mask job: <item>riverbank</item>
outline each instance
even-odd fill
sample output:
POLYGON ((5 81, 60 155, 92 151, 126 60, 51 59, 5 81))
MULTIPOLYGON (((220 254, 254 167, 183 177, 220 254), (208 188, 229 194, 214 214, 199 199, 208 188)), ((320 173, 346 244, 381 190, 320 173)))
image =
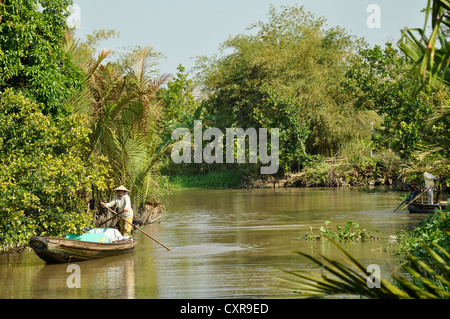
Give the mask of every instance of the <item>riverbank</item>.
POLYGON ((276 188, 299 187, 358 187, 381 186, 394 186, 400 190, 405 188, 402 182, 394 183, 394 178, 378 178, 374 179, 366 177, 358 177, 358 172, 352 172, 348 175, 342 176, 333 171, 328 171, 326 178, 319 177, 318 179, 313 178, 305 172, 288 174, 279 177, 275 177, 270 175, 251 178, 247 178, 241 183, 240 188, 276 188))
POLYGON ((398 170, 399 164, 397 163, 388 166, 385 159, 383 163, 374 160, 370 163, 362 162, 350 162, 346 161, 327 161, 319 162, 307 167, 296 173, 288 173, 281 176, 259 176, 255 178, 250 178, 245 181, 242 186, 246 188, 273 187, 351 187, 382 186, 395 186, 399 188, 404 188, 398 177, 398 170))
POLYGON ((312 169, 306 169, 299 173, 290 173, 279 176, 269 175, 247 175, 233 170, 190 175, 181 174, 164 176, 168 188, 173 189, 232 189, 273 188, 304 187, 358 187, 381 186, 393 186, 399 190, 407 190, 406 185, 393 176, 381 177, 374 176, 373 171, 362 172, 355 170, 337 170, 332 167, 316 167, 312 169))

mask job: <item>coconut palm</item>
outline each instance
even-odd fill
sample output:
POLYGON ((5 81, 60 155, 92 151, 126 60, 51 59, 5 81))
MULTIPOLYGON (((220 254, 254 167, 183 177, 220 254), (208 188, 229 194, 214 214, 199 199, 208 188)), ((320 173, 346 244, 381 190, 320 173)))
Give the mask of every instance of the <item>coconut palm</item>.
POLYGON ((93 132, 91 140, 93 150, 100 155, 106 155, 112 168, 113 178, 116 183, 128 185, 132 192, 133 202, 137 205, 143 204, 152 197, 156 184, 152 176, 156 173, 155 164, 163 153, 158 147, 160 139, 157 133, 161 126, 162 107, 156 98, 156 91, 169 80, 170 75, 166 74, 159 76, 152 69, 158 56, 151 47, 137 49, 117 63, 109 63, 105 66, 101 66, 94 77, 93 85, 95 101, 93 105, 94 113, 93 132))
MULTIPOLYGON (((399 43, 399 47, 412 62, 412 70, 415 77, 426 91, 432 93, 440 90, 447 94, 450 87, 450 73, 449 69, 450 59, 450 45, 449 41, 450 29, 450 0, 428 0, 425 20, 423 28, 408 28, 402 31, 402 37, 399 43), (431 21, 431 34, 427 35, 427 27, 431 21)), ((420 160, 432 153, 444 151, 448 153, 450 149, 450 130, 444 130, 442 135, 437 137, 419 156, 420 160)), ((435 111, 429 122, 430 126, 447 121, 450 116, 450 107, 445 105, 435 111)))
POLYGON ((155 165, 165 151, 159 147, 161 140, 158 133, 161 129, 163 112, 161 103, 157 100, 157 91, 171 78, 170 74, 157 75, 154 69, 155 61, 159 56, 151 47, 136 48, 131 54, 127 55, 119 68, 123 69, 125 74, 124 79, 126 87, 127 105, 122 111, 116 125, 115 130, 114 148, 116 153, 109 157, 115 161, 113 165, 123 176, 117 176, 117 180, 129 185, 134 195, 133 199, 136 205, 142 205, 152 197, 157 185, 153 177, 158 171, 155 165))
POLYGON ((76 112, 88 114, 91 109, 92 97, 92 89, 91 85, 92 83, 91 79, 103 61, 108 57, 111 52, 111 50, 104 49, 100 51, 97 57, 93 57, 89 49, 85 47, 84 43, 74 38, 70 33, 66 32, 62 46, 65 52, 75 65, 82 69, 85 74, 85 85, 82 90, 76 93, 65 101, 65 102, 68 107, 76 112))
MULTIPOLYGON (((106 157, 111 169, 111 177, 115 184, 126 184, 131 191, 133 203, 136 207, 143 204, 147 201, 155 198, 154 192, 157 187, 154 178, 156 172, 155 165, 165 150, 159 147, 160 139, 157 133, 160 128, 160 119, 162 115, 162 107, 155 96, 158 89, 171 78, 168 74, 158 75, 154 68, 159 55, 152 47, 136 48, 116 62, 102 63, 111 52, 103 49, 96 58, 92 55, 93 51, 67 34, 64 45, 66 52, 76 64, 86 72, 86 87, 68 101, 74 111, 81 113, 90 117, 90 127, 91 131, 89 143, 90 155, 106 157)), ((94 194, 95 199, 98 203, 100 194, 94 194)))
POLYGON ((428 0, 425 20, 423 28, 407 28, 402 31, 402 37, 399 43, 400 48, 412 61, 416 76, 420 79, 426 88, 431 89, 442 84, 448 87, 450 84, 450 75, 448 68, 450 61, 450 45, 448 40, 450 24, 450 0, 428 0), (431 23, 432 31, 430 35, 427 34, 427 26, 431 17, 431 23))

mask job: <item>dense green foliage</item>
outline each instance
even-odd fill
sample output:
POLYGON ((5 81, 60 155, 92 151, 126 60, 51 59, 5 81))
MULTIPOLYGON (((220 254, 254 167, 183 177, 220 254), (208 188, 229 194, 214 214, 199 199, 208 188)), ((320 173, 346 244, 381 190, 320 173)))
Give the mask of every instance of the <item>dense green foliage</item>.
POLYGON ((43 105, 34 103, 9 89, 0 94, 0 190, 2 194, 0 201, 0 247, 4 248, 26 244, 30 236, 35 235, 55 236, 78 231, 92 223, 92 218, 87 211, 88 194, 92 184, 105 189, 107 180, 105 176, 107 171, 101 158, 89 158, 86 145, 89 131, 85 128, 86 120, 76 115, 55 119, 42 113, 43 105))
MULTIPOLYGON (((244 33, 233 36, 223 43, 217 56, 198 58, 197 83, 201 87, 206 112, 215 118, 214 126, 222 129, 229 127, 275 127, 280 129, 280 169, 278 174, 301 171, 305 173, 299 185, 314 186, 329 186, 358 185, 380 181, 390 185, 405 182, 423 182, 422 174, 426 165, 434 164, 435 173, 443 178, 440 185, 449 185, 448 140, 449 124, 446 115, 449 107, 440 107, 449 100, 448 89, 441 87, 431 95, 419 91, 412 81, 411 58, 397 50, 393 44, 370 47, 361 39, 356 39, 339 27, 327 27, 325 19, 315 17, 302 7, 282 7, 279 11, 272 6, 268 15, 268 22, 255 23, 244 33), (325 158, 334 156, 346 159, 341 166, 326 165, 325 158), (426 156, 429 152, 418 158, 416 152, 432 148, 436 154, 430 158, 426 156)), ((247 175, 257 175, 254 165, 244 165, 247 175)), ((208 168, 221 170, 223 165, 216 165, 208 168)))
POLYGON ((162 101, 164 105, 164 120, 166 123, 173 122, 179 122, 183 120, 183 116, 191 114, 200 106, 193 96, 193 80, 188 78, 185 69, 181 64, 177 67, 178 72, 175 77, 167 83, 167 88, 162 87, 158 92, 159 97, 162 101))
POLYGON ((289 96, 283 96, 279 94, 269 86, 263 85, 261 88, 261 103, 253 109, 253 115, 258 127, 269 128, 279 128, 279 156, 282 167, 282 171, 298 170, 304 162, 310 160, 311 156, 306 152, 306 141, 311 131, 311 129, 307 122, 303 119, 302 108, 295 100, 289 96))
POLYGON ((400 233, 398 237, 399 242, 395 249, 397 255, 402 260, 409 264, 416 260, 429 265, 429 269, 423 276, 437 285, 444 288, 448 293, 449 287, 448 269, 438 263, 432 262, 437 258, 449 264, 450 257, 449 253, 450 249, 450 210, 447 211, 440 209, 429 215, 426 219, 419 221, 411 231, 400 233))
POLYGON ((97 204, 100 200, 108 200, 111 187, 123 184, 130 188, 135 210, 146 202, 158 197, 158 186, 155 182, 157 171, 155 164, 162 152, 159 147, 162 110, 157 100, 157 90, 168 79, 169 75, 158 76, 154 70, 155 62, 161 55, 149 47, 139 47, 132 49, 114 62, 102 63, 111 51, 103 50, 97 54, 95 47, 101 40, 118 34, 113 31, 99 30, 82 42, 73 38, 65 22, 71 1, 55 0, 51 1, 5 1, 0 3, 0 64, 3 70, 0 80, 0 91, 4 92, 1 116, 10 131, 2 130, 3 152, 2 190, 10 194, 2 200, 3 212, 2 227, 6 227, 0 242, 5 247, 24 244, 29 235, 59 235, 78 230, 94 221, 97 204), (13 113, 16 122, 17 127, 6 121, 13 113), (19 140, 25 136, 29 136, 30 144, 25 144, 19 140), (88 209, 87 202, 94 199, 88 209))
MULTIPOLYGON (((388 42, 384 48, 377 46, 370 48, 362 40, 354 38, 341 28, 328 28, 323 18, 316 18, 302 7, 282 7, 281 11, 271 8, 268 22, 258 22, 248 29, 254 33, 234 36, 222 44, 220 55, 211 58, 201 57, 198 61, 197 76, 205 97, 206 112, 214 116, 216 126, 222 129, 228 127, 276 127, 280 129, 280 173, 298 171, 306 168, 305 172, 322 169, 324 157, 337 155, 348 159, 349 165, 337 169, 337 179, 344 183, 329 182, 332 186, 345 184, 355 175, 362 176, 366 181, 386 178, 391 182, 404 173, 401 169, 401 164, 411 164, 414 152, 447 132, 446 118, 430 126, 431 115, 448 96, 445 90, 432 97, 418 91, 410 82, 409 60, 401 54, 388 42)), ((310 185, 326 185, 319 175, 317 180, 304 181, 310 185)), ((334 173, 329 170, 322 178, 329 179, 334 173)), ((255 172, 249 164, 248 173, 255 172)))
POLYGON ((0 2, 0 70, 0 91, 9 88, 18 91, 37 102, 43 103, 43 114, 62 115, 68 114, 71 110, 65 108, 64 101, 74 93, 82 88, 84 84, 84 73, 74 65, 69 57, 64 51, 61 45, 67 28, 66 21, 68 14, 68 7, 72 4, 72 0, 54 0, 48 1, 26 0, 6 0, 0 2))
POLYGON ((342 147, 356 138, 370 138, 372 117, 377 117, 373 112, 354 108, 349 98, 341 88, 341 83, 345 80, 346 66, 345 61, 354 54, 354 47, 359 45, 359 41, 355 40, 341 28, 326 28, 324 19, 315 17, 302 8, 290 7, 283 7, 279 13, 274 7, 269 11, 269 21, 256 23, 251 29, 257 31, 252 35, 241 34, 231 38, 222 45, 223 52, 232 52, 216 58, 199 58, 201 84, 207 97, 207 111, 216 117, 216 126, 220 128, 230 127, 255 128, 272 125, 283 130, 280 134, 285 139, 280 142, 280 164, 286 170, 297 169, 311 155, 318 154, 331 156, 340 151, 342 147))
POLYGON ((397 248, 399 254, 402 258, 406 258, 406 254, 410 254, 416 257, 423 259, 427 258, 427 253, 422 244, 424 243, 428 245, 435 243, 441 246, 446 250, 450 250, 450 211, 438 210, 435 213, 431 214, 425 219, 418 222, 413 230, 408 232, 402 232, 399 236, 399 244, 397 248))
POLYGON ((381 127, 375 127, 374 143, 378 149, 391 149, 398 153, 403 159, 411 156, 412 152, 418 148, 418 142, 422 140, 428 132, 425 128, 427 119, 429 119, 432 109, 432 105, 424 93, 417 95, 416 88, 410 84, 410 76, 406 68, 408 64, 405 58, 396 51, 392 44, 388 43, 384 49, 379 46, 369 49, 363 49, 353 59, 347 74, 348 81, 345 82, 346 89, 355 99, 355 106, 360 109, 367 109, 376 111, 382 118, 381 127))

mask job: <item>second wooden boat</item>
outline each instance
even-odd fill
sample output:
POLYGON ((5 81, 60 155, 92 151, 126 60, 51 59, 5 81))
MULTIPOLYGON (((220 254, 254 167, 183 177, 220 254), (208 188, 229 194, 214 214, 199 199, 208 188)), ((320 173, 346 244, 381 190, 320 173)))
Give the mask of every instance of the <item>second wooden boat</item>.
POLYGON ((408 210, 410 213, 421 214, 427 214, 432 213, 437 209, 443 209, 445 210, 449 205, 449 203, 445 203, 433 204, 424 203, 412 202, 413 203, 408 203, 408 210))

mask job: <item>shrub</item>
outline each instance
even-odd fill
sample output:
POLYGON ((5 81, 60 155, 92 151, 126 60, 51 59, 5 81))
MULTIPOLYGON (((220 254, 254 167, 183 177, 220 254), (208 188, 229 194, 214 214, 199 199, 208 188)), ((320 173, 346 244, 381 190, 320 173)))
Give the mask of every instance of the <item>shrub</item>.
POLYGON ((450 211, 438 210, 431 214, 425 219, 418 222, 414 230, 407 232, 403 232, 399 234, 399 244, 397 248, 397 253, 402 259, 406 258, 404 254, 408 253, 412 255, 423 259, 428 258, 429 255, 423 244, 429 245, 433 243, 441 246, 448 251, 450 248, 450 219, 449 217, 450 211))
POLYGON ((86 146, 89 132, 82 117, 73 115, 58 119, 41 113, 42 105, 34 103, 9 89, 0 94, 0 194, 0 248, 5 249, 26 244, 31 235, 56 236, 80 230, 91 222, 91 217, 86 211, 87 204, 85 200, 92 183, 103 189, 106 185, 106 170, 101 158, 95 159, 89 158, 86 146))

